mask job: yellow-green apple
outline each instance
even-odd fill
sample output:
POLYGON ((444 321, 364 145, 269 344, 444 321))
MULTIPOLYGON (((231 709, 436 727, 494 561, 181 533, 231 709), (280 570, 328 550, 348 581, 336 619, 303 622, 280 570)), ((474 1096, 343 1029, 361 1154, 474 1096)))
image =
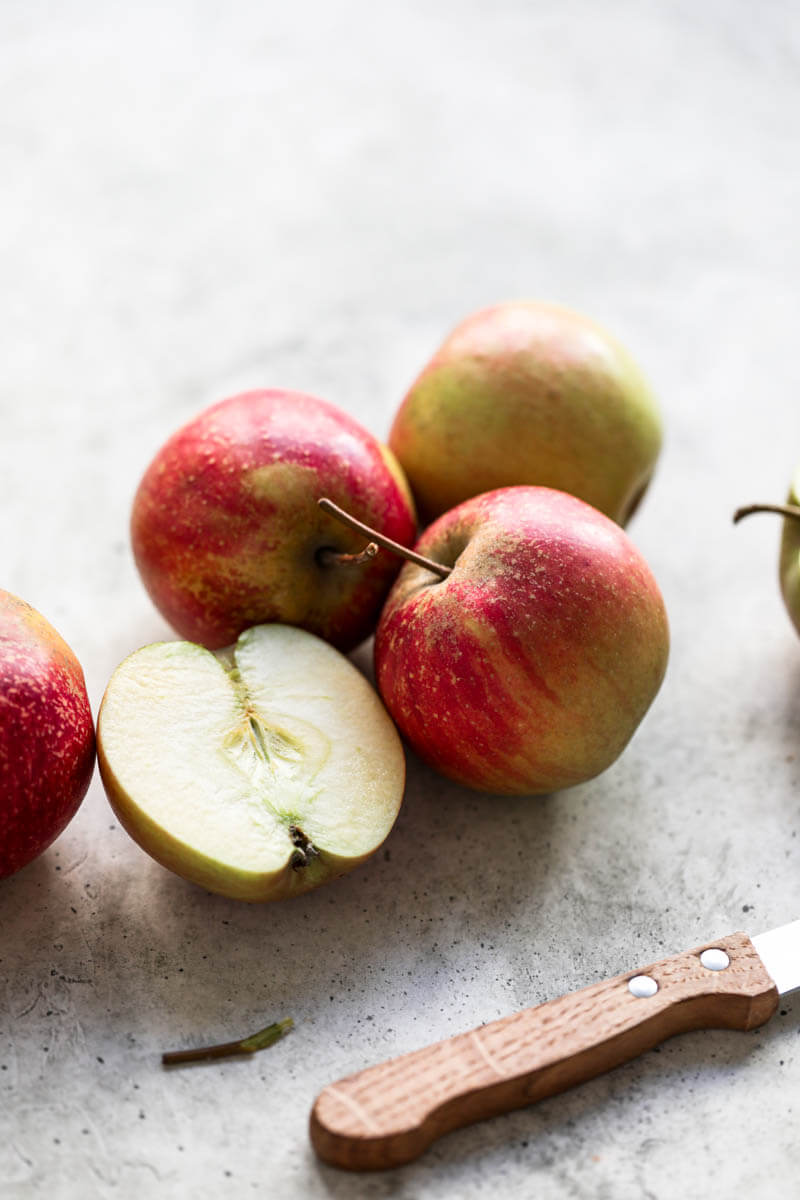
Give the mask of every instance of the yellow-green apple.
POLYGON ((18 597, 0 589, 0 877, 14 873, 45 850, 75 814, 89 786, 94 765, 95 745, 94 727, 81 666, 71 649, 44 617, 18 597))
POLYGON ((414 549, 453 570, 441 581, 424 568, 407 562, 390 593, 376 633, 375 658, 378 688, 401 733, 423 759, 447 776, 476 789, 509 794, 545 793, 587 780, 610 766, 627 744, 660 687, 668 656, 668 625, 661 593, 644 559, 618 525, 579 499, 551 489, 519 486, 483 494, 446 513, 427 529, 414 549))
POLYGON ((395 558, 383 555, 363 561, 345 561, 361 541, 317 508, 316 500, 327 495, 403 545, 412 543, 417 529, 409 487, 392 453, 347 414, 320 399, 294 392, 263 390, 236 395, 202 412, 168 440, 147 469, 134 500, 131 525, 134 556, 146 587, 157 608, 183 637, 215 649, 231 643, 243 629, 259 622, 275 621, 301 626, 347 651, 372 633, 382 603, 399 568, 395 558))
POLYGON ((798 633, 800 633, 800 469, 795 473, 790 486, 782 534, 779 565, 779 575, 782 594, 787 611, 798 633))
POLYGON ((299 628, 270 623, 244 631, 234 646, 215 653, 190 642, 163 642, 144 647, 126 658, 109 681, 98 717, 98 759, 107 795, 123 826, 145 851, 178 875, 228 897, 251 901, 274 900, 305 892, 354 868, 380 847, 395 821, 404 792, 405 760, 399 737, 374 689, 348 659, 329 644, 299 628))
POLYGON ((785 607, 796 630, 800 635, 800 467, 791 479, 786 504, 757 503, 745 506, 737 510, 734 516, 734 523, 755 512, 771 512, 784 516, 779 561, 779 580, 785 607))
POLYGON ((410 388, 394 420, 389 441, 410 482, 422 518, 429 521, 471 496, 508 485, 542 485, 573 493, 623 525, 632 514, 650 480, 661 445, 661 421, 655 401, 639 369, 623 347, 591 319, 558 305, 530 301, 501 304, 472 314, 453 330, 410 388))

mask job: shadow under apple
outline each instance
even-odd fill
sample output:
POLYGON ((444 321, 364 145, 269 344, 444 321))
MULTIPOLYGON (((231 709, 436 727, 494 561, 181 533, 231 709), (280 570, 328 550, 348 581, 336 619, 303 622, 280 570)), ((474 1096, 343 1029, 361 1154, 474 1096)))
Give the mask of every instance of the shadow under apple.
MULTIPOLYGON (((555 799, 524 801, 478 796, 440 778, 410 756, 407 797, 391 835, 373 857, 347 876, 291 901, 253 906, 208 893, 159 867, 132 843, 123 846, 113 882, 105 879, 101 898, 103 935, 94 951, 105 960, 101 974, 115 980, 121 1018, 132 989, 144 994, 144 1010, 127 1014, 134 1026, 153 1028, 154 1020, 166 1041, 215 1039, 244 1034, 278 1016, 292 1015, 299 1026, 330 1016, 332 1009, 342 1009, 342 1032, 353 1023, 353 1008, 383 1006, 386 1018, 395 1000, 424 986, 427 978, 435 995, 438 975, 446 992, 468 946, 477 950, 475 986, 490 965, 502 923, 508 920, 508 888, 528 898, 547 872, 546 857, 555 799)), ((507 965, 503 960, 495 972, 505 978, 507 965)))
MULTIPOLYGON (((291 1063, 302 1060, 304 1076, 293 1084, 308 1110, 321 1087, 365 1065, 413 1049, 595 980, 606 964, 582 948, 594 945, 607 913, 598 901, 615 877, 595 874, 598 807, 608 810, 608 852, 627 870, 626 887, 636 889, 635 843, 622 853, 631 815, 620 801, 620 775, 610 772, 596 782, 559 795, 512 799, 471 792, 441 777, 409 753, 406 798, 397 823, 381 850, 352 874, 289 902, 253 906, 211 894, 171 874, 146 856, 119 828, 96 780, 91 801, 75 834, 93 842, 85 862, 72 856, 70 876, 62 880, 47 860, 14 885, 15 909, 27 909, 24 937, 42 953, 57 928, 71 959, 91 963, 86 975, 66 967, 58 1002, 76 1032, 61 1039, 64 1053, 80 1054, 105 1088, 111 1068, 129 1073, 140 1063, 139 1079, 154 1081, 162 1051, 231 1040, 290 1015, 297 1027, 285 1042, 250 1061, 218 1064, 191 1074, 201 1089, 228 1070, 264 1072, 270 1078, 293 1079, 291 1063), (35 892, 46 886, 46 903, 38 905, 35 892)), ((431 1161, 457 1161, 474 1142, 454 1134, 431 1161)), ((16 1020, 38 984, 30 972, 14 988, 16 1020)), ((34 1012, 43 1029, 51 994, 46 991, 34 1012)), ((478 1134, 478 1145, 492 1149, 492 1132, 478 1134)), ((623 766, 622 781, 636 778, 623 766)))

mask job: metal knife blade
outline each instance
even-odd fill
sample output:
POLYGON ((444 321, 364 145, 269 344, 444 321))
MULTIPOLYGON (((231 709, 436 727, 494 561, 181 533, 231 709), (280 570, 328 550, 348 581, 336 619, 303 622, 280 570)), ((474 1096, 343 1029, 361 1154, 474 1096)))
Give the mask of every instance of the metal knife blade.
POLYGON ((781 997, 800 990, 800 919, 791 923, 756 936, 751 939, 768 973, 774 982, 781 997))

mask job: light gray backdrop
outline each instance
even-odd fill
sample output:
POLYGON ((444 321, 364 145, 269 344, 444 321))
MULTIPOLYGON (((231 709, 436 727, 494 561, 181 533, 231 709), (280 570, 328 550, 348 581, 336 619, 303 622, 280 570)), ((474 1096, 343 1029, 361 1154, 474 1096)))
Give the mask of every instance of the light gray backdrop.
POLYGON ((595 315, 627 343, 651 378, 664 408, 668 439, 653 489, 630 530, 663 585, 674 641, 667 681, 626 755, 599 780, 552 798, 510 801, 472 795, 410 761, 407 800, 386 852, 340 883, 284 906, 248 907, 205 894, 151 863, 116 825, 97 778, 77 819, 42 859, 0 886, 0 1198, 198 1197, 601 1198, 797 1195, 800 1064, 797 1003, 757 1034, 693 1034, 571 1094, 451 1136, 405 1171, 355 1179, 318 1165, 307 1144, 306 1117, 319 1088, 356 1068, 741 927, 754 933, 800 916, 798 764, 800 648, 776 589, 778 523, 766 517, 733 529, 733 507, 752 498, 781 498, 800 451, 798 327, 800 24, 790 3, 569 1, 437 0, 142 5, 4 0, 0 4, 0 430, 0 584, 30 600, 59 628, 83 661, 95 712, 110 671, 132 648, 170 634, 142 591, 126 536, 131 495, 147 461, 170 432, 206 404, 249 386, 295 387, 329 397, 383 437, 406 386, 451 325, 477 306, 520 295, 555 299, 595 315), (290 1013, 297 1032, 258 1058, 164 1074, 161 1050, 245 1033, 290 1013))

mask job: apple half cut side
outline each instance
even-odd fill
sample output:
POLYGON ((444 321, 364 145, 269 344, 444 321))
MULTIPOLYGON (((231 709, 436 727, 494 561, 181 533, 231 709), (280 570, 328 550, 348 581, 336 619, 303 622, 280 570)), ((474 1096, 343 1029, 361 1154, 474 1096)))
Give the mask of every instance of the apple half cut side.
POLYGON ((268 623, 247 629, 232 647, 213 653, 191 642, 158 642, 134 652, 117 668, 106 689, 98 719, 98 759, 106 792, 117 817, 134 840, 160 863, 186 879, 231 898, 253 901, 275 900, 306 892, 358 866, 382 844, 396 820, 404 790, 405 760, 399 736, 374 689, 349 660, 323 640, 298 628, 268 623))

